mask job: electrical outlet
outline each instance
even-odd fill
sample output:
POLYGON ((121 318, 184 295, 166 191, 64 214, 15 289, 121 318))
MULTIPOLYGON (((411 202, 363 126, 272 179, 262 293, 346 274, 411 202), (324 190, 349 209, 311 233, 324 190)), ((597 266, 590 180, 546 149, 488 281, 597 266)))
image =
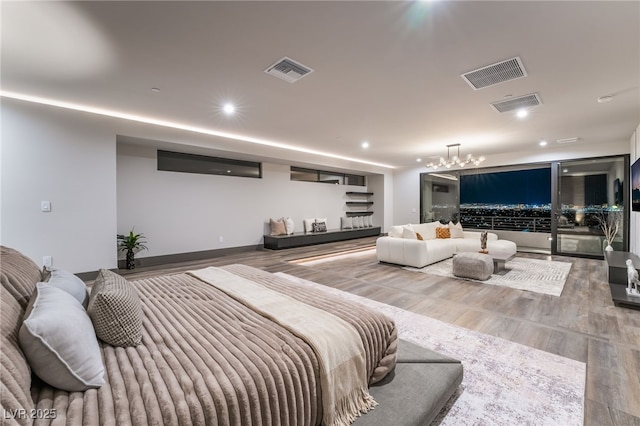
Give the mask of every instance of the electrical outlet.
POLYGON ((41 211, 44 212, 50 212, 51 210, 51 205, 50 201, 41 201, 41 211))
POLYGON ((52 265, 52 256, 43 256, 43 266, 46 267, 51 267, 52 265))
POLYGON ((223 236, 219 236, 219 243, 223 243, 224 242, 224 238, 223 236))

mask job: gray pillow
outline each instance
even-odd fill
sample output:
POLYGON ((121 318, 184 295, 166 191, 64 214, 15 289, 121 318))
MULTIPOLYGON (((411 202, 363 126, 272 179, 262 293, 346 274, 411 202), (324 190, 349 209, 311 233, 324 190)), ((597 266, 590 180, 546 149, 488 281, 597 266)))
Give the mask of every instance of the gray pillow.
POLYGON ((86 308, 88 303, 89 295, 88 289, 85 283, 75 275, 64 270, 58 269, 51 269, 49 278, 47 282, 50 285, 59 289, 63 290, 71 295, 75 298, 86 308))
POLYGON ((98 342, 90 320, 81 304, 71 294, 45 283, 38 283, 25 313, 25 318, 19 332, 19 343, 34 373, 45 382, 56 388, 68 391, 82 391, 104 385, 104 367, 98 342))
POLYGON ((126 347, 140 345, 142 337, 142 308, 139 297, 134 287, 124 278, 106 269, 101 269, 94 283, 89 301, 87 311, 93 323, 98 338, 114 346, 126 347))

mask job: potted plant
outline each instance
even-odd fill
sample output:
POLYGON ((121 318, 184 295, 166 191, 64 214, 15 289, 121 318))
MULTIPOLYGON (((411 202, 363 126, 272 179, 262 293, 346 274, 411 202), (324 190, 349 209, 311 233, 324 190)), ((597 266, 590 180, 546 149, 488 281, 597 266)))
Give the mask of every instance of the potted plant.
POLYGON ((119 234, 117 235, 118 245, 118 251, 126 251, 126 269, 134 269, 135 267, 134 258, 135 256, 135 252, 142 250, 147 249, 146 245, 146 241, 142 233, 134 234, 133 228, 128 235, 119 234))
POLYGON ((613 251, 612 243, 616 235, 617 235, 622 217, 622 212, 619 210, 609 210, 606 214, 602 212, 598 214, 598 220, 606 242, 605 252, 613 251))

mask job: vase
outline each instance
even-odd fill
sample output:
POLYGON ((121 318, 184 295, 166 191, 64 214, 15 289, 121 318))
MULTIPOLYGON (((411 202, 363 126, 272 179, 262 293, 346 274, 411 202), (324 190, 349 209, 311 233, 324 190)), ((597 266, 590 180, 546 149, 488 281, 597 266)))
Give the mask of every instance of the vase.
POLYGON ((126 269, 135 269, 134 257, 134 253, 132 250, 128 250, 126 254, 126 269))

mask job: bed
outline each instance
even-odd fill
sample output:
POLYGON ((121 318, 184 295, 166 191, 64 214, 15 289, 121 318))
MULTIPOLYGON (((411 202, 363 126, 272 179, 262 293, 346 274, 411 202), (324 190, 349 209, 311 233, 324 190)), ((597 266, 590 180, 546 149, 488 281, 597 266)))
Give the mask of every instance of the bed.
MULTIPOLYGON (((18 334, 29 300, 43 274, 34 262, 13 249, 2 247, 2 288, 0 318, 2 329, 1 409, 4 414, 3 424, 103 424, 108 425, 185 424, 237 425, 246 424, 279 425, 309 425, 324 424, 323 415, 322 360, 318 357, 317 348, 296 333, 208 282, 186 272, 129 282, 139 296, 142 308, 142 341, 138 346, 116 347, 100 341, 99 345, 104 363, 106 385, 81 392, 68 392, 53 388, 34 376, 18 342, 18 334)), ((364 353, 365 374, 369 385, 379 382, 394 369, 397 355, 397 331, 391 319, 365 307, 337 299, 313 289, 302 289, 286 279, 245 265, 228 265, 216 271, 281 294, 298 302, 329 313, 350 325, 360 338, 364 353)))

